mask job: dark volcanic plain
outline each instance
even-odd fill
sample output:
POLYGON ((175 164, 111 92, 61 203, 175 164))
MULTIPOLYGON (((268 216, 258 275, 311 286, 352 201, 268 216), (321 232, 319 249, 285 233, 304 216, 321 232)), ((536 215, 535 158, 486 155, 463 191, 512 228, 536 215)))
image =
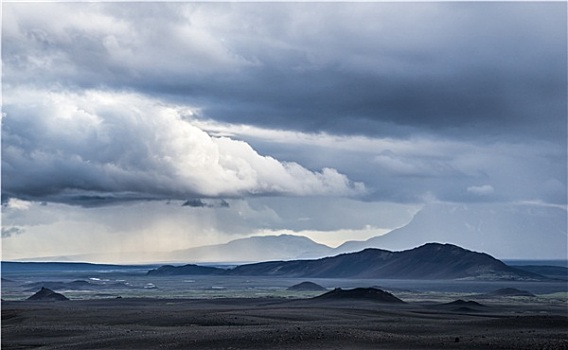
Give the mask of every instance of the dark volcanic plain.
POLYGON ((11 301, 2 303, 2 349, 261 349, 568 349, 568 322, 566 304, 531 303, 509 304, 497 301, 483 301, 483 307, 473 309, 453 308, 447 304, 429 303, 383 303, 367 299, 272 299, 268 298, 212 299, 168 299, 123 298, 102 300, 38 301, 11 301))
MULTIPOLYGON (((277 261, 242 265, 229 269, 192 265, 159 267, 155 269, 126 271, 91 265, 57 265, 58 271, 45 271, 54 265, 3 263, 6 302, 2 302, 2 349, 415 349, 568 349, 567 279, 549 277, 511 267, 486 254, 469 251, 453 245, 431 243, 408 251, 395 252, 373 249, 314 260, 277 261), (69 301, 26 300, 14 299, 42 287, 31 299, 54 298, 54 292, 69 293, 69 301), (360 288, 360 284, 395 284, 394 294, 374 287, 360 288), (316 278, 326 292, 311 291, 316 285, 306 279, 316 278), (336 284, 349 285, 348 289, 327 289, 336 284), (290 290, 282 286, 294 282, 290 290)), ((566 277, 566 270, 553 269, 554 276, 566 277)))

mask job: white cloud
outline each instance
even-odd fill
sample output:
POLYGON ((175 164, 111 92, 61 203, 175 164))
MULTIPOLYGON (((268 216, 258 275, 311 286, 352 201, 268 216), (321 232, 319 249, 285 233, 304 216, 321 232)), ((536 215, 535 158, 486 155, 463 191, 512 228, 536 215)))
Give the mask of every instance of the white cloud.
POLYGON ((8 194, 39 200, 51 200, 50 196, 109 196, 115 198, 182 198, 186 196, 238 196, 264 194, 297 195, 355 195, 364 192, 363 184, 352 182, 344 175, 333 169, 325 168, 319 172, 309 170, 294 162, 281 162, 269 156, 259 155, 248 143, 225 137, 213 137, 179 116, 187 113, 188 106, 167 105, 137 94, 90 91, 79 94, 60 92, 27 91, 12 89, 4 96, 6 116, 3 120, 3 186, 8 194))
POLYGON ((196 125, 214 135, 237 137, 255 145, 256 149, 276 154, 292 154, 304 164, 325 164, 347 174, 352 178, 364 182, 372 198, 380 200, 409 201, 422 201, 427 193, 441 200, 458 201, 498 200, 502 201, 539 200, 551 203, 566 203, 566 191, 562 190, 565 177, 565 150, 552 142, 528 140, 524 143, 506 141, 483 142, 472 139, 462 139, 433 137, 426 134, 406 138, 376 137, 357 135, 334 135, 323 132, 312 133, 277 129, 269 129, 251 125, 222 123, 201 117, 187 116, 196 125), (494 193, 498 187, 497 196, 474 194, 489 188, 475 188, 488 183, 492 185, 494 193))
POLYGON ((18 199, 16 198, 10 198, 6 204, 6 208, 18 210, 27 210, 32 206, 32 202, 27 201, 18 199))

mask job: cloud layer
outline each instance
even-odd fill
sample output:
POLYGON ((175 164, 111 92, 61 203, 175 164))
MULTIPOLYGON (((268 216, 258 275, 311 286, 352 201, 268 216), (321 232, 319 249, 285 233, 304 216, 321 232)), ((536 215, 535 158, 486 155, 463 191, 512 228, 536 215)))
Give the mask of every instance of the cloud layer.
POLYGON ((274 3, 10 2, 2 6, 2 149, 3 245, 13 257, 65 253, 65 243, 74 252, 167 249, 222 242, 253 233, 300 232, 339 239, 342 235, 371 234, 367 227, 382 231, 402 226, 427 202, 514 206, 524 203, 567 208, 567 4, 563 2, 274 3))
POLYGON ((564 3, 253 3, 134 3, 7 3, 3 24, 3 76, 6 115, 3 127, 4 193, 49 201, 55 196, 113 199, 113 195, 125 199, 273 194, 304 195, 361 193, 365 183, 369 200, 418 201, 429 195, 445 200, 539 200, 565 204, 566 160, 567 33, 564 3), (472 188, 481 184, 492 186, 494 192, 481 197, 472 188), (215 123, 226 126, 224 136, 207 128, 215 123))
POLYGON ((391 136, 407 136, 417 132, 461 138, 534 138, 561 141, 566 139, 566 128, 558 123, 566 111, 566 3, 381 3, 233 3, 229 4, 79 3, 10 3, 4 9, 3 37, 4 83, 51 87, 56 84, 74 88, 134 89, 141 92, 198 106, 207 117, 232 123, 238 122, 270 128, 293 129, 302 131, 391 136))
POLYGON ((91 205, 124 200, 149 199, 178 199, 198 197, 231 197, 249 195, 354 195, 364 192, 363 184, 351 182, 345 175, 326 167, 319 172, 310 171, 294 162, 281 162, 269 156, 261 156, 247 143, 225 137, 212 137, 182 117, 192 113, 132 94, 93 91, 77 94, 63 92, 19 91, 5 96, 5 115, 3 119, 2 160, 3 195, 33 200, 67 202, 91 205))

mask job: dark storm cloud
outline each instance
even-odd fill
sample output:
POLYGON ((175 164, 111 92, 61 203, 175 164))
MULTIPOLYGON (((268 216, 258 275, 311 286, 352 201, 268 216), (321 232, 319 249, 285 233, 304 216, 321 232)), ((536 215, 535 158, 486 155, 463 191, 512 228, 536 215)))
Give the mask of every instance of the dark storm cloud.
POLYGON ((201 199, 189 199, 182 203, 182 206, 186 207, 197 208, 228 208, 230 207, 229 203, 225 200, 205 200, 205 201, 201 199))
POLYGON ((183 203, 182 206, 195 207, 206 207, 206 204, 200 199, 190 199, 192 200, 188 200, 183 203))
MULTIPOLYGON (((323 131, 342 134, 391 135, 403 136, 418 132, 449 136, 539 138, 561 140, 566 138, 566 3, 442 3, 270 4, 172 4, 161 6, 154 4, 89 4, 95 24, 86 27, 73 22, 66 26, 31 24, 36 17, 21 16, 19 36, 4 35, 7 83, 16 81, 50 85, 55 82, 69 86, 132 89, 199 106, 205 117, 224 121, 315 132, 323 131)), ((72 4, 72 8, 86 16, 84 4, 72 4)))
MULTIPOLYGON (((531 15, 526 13, 535 7, 517 3, 504 5, 488 4, 463 5, 452 4, 426 19, 432 21, 428 25, 412 23, 412 18, 401 17, 399 22, 383 31, 361 35, 354 23, 348 36, 343 38, 327 38, 327 27, 319 30, 325 44, 314 43, 314 47, 337 52, 336 58, 312 67, 305 57, 281 52, 290 58, 291 64, 282 65, 268 56, 261 68, 253 67, 238 84, 228 85, 220 96, 215 95, 212 88, 209 96, 218 98, 215 103, 205 107, 205 113, 215 118, 233 122, 243 120, 248 123, 298 128, 308 131, 325 131, 335 133, 362 133, 372 135, 389 135, 393 132, 428 132, 435 134, 478 137, 482 134, 563 139, 567 136, 563 121, 566 109, 566 52, 565 19, 561 12, 562 4, 550 5, 546 18, 540 10, 531 15), (385 37, 396 36, 399 31, 407 31, 400 41, 392 42, 385 37), (460 15, 467 17, 459 23, 460 15), (440 33, 446 30, 454 33, 440 33)), ((363 20, 380 22, 383 18, 367 15, 363 20)), ((380 8, 385 4, 363 4, 372 8, 380 8)), ((440 4, 422 4, 427 7, 440 4)))
POLYGON ((2 131, 2 168, 3 198, 14 197, 98 206, 127 200, 207 198, 265 194, 362 194, 350 180, 359 181, 372 189, 366 198, 415 203, 428 194, 448 201, 542 200, 565 204, 566 162, 566 3, 477 3, 207 3, 197 4, 175 3, 10 3, 5 5, 2 38, 3 79, 5 101, 2 131), (384 146, 367 145, 348 151, 302 145, 289 152, 290 145, 275 145, 271 139, 238 141, 214 138, 189 124, 198 120, 254 125, 267 129, 299 130, 316 134, 394 138, 420 149, 422 140, 440 140, 440 147, 425 153, 397 149, 397 143, 384 146), (200 159, 214 160, 218 150, 225 163, 217 168, 196 165, 200 159), (166 117, 168 104, 186 107, 192 111, 176 111, 176 117, 166 117), (455 151, 460 145, 445 140, 468 142, 467 150, 455 151), (279 163, 273 157, 296 165, 279 163))

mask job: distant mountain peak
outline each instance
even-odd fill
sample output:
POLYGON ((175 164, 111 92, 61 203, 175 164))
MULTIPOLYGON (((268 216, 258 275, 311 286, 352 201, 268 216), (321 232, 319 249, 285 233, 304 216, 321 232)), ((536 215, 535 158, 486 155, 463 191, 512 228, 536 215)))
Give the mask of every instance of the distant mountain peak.
POLYGON ((305 236, 286 234, 279 235, 257 236, 236 239, 224 244, 213 245, 198 247, 175 251, 170 254, 172 260, 196 262, 243 262, 276 260, 288 260, 302 258, 315 258, 329 255, 334 249, 316 242, 305 236))
POLYGON ((414 215, 413 219, 406 225, 379 236, 373 237, 365 241, 348 241, 335 249, 335 253, 353 252, 372 247, 398 251, 432 242, 450 243, 454 245, 488 253, 503 259, 565 259, 568 253, 567 236, 567 210, 562 208, 538 205, 488 204, 459 204, 438 203, 427 205, 414 215))

